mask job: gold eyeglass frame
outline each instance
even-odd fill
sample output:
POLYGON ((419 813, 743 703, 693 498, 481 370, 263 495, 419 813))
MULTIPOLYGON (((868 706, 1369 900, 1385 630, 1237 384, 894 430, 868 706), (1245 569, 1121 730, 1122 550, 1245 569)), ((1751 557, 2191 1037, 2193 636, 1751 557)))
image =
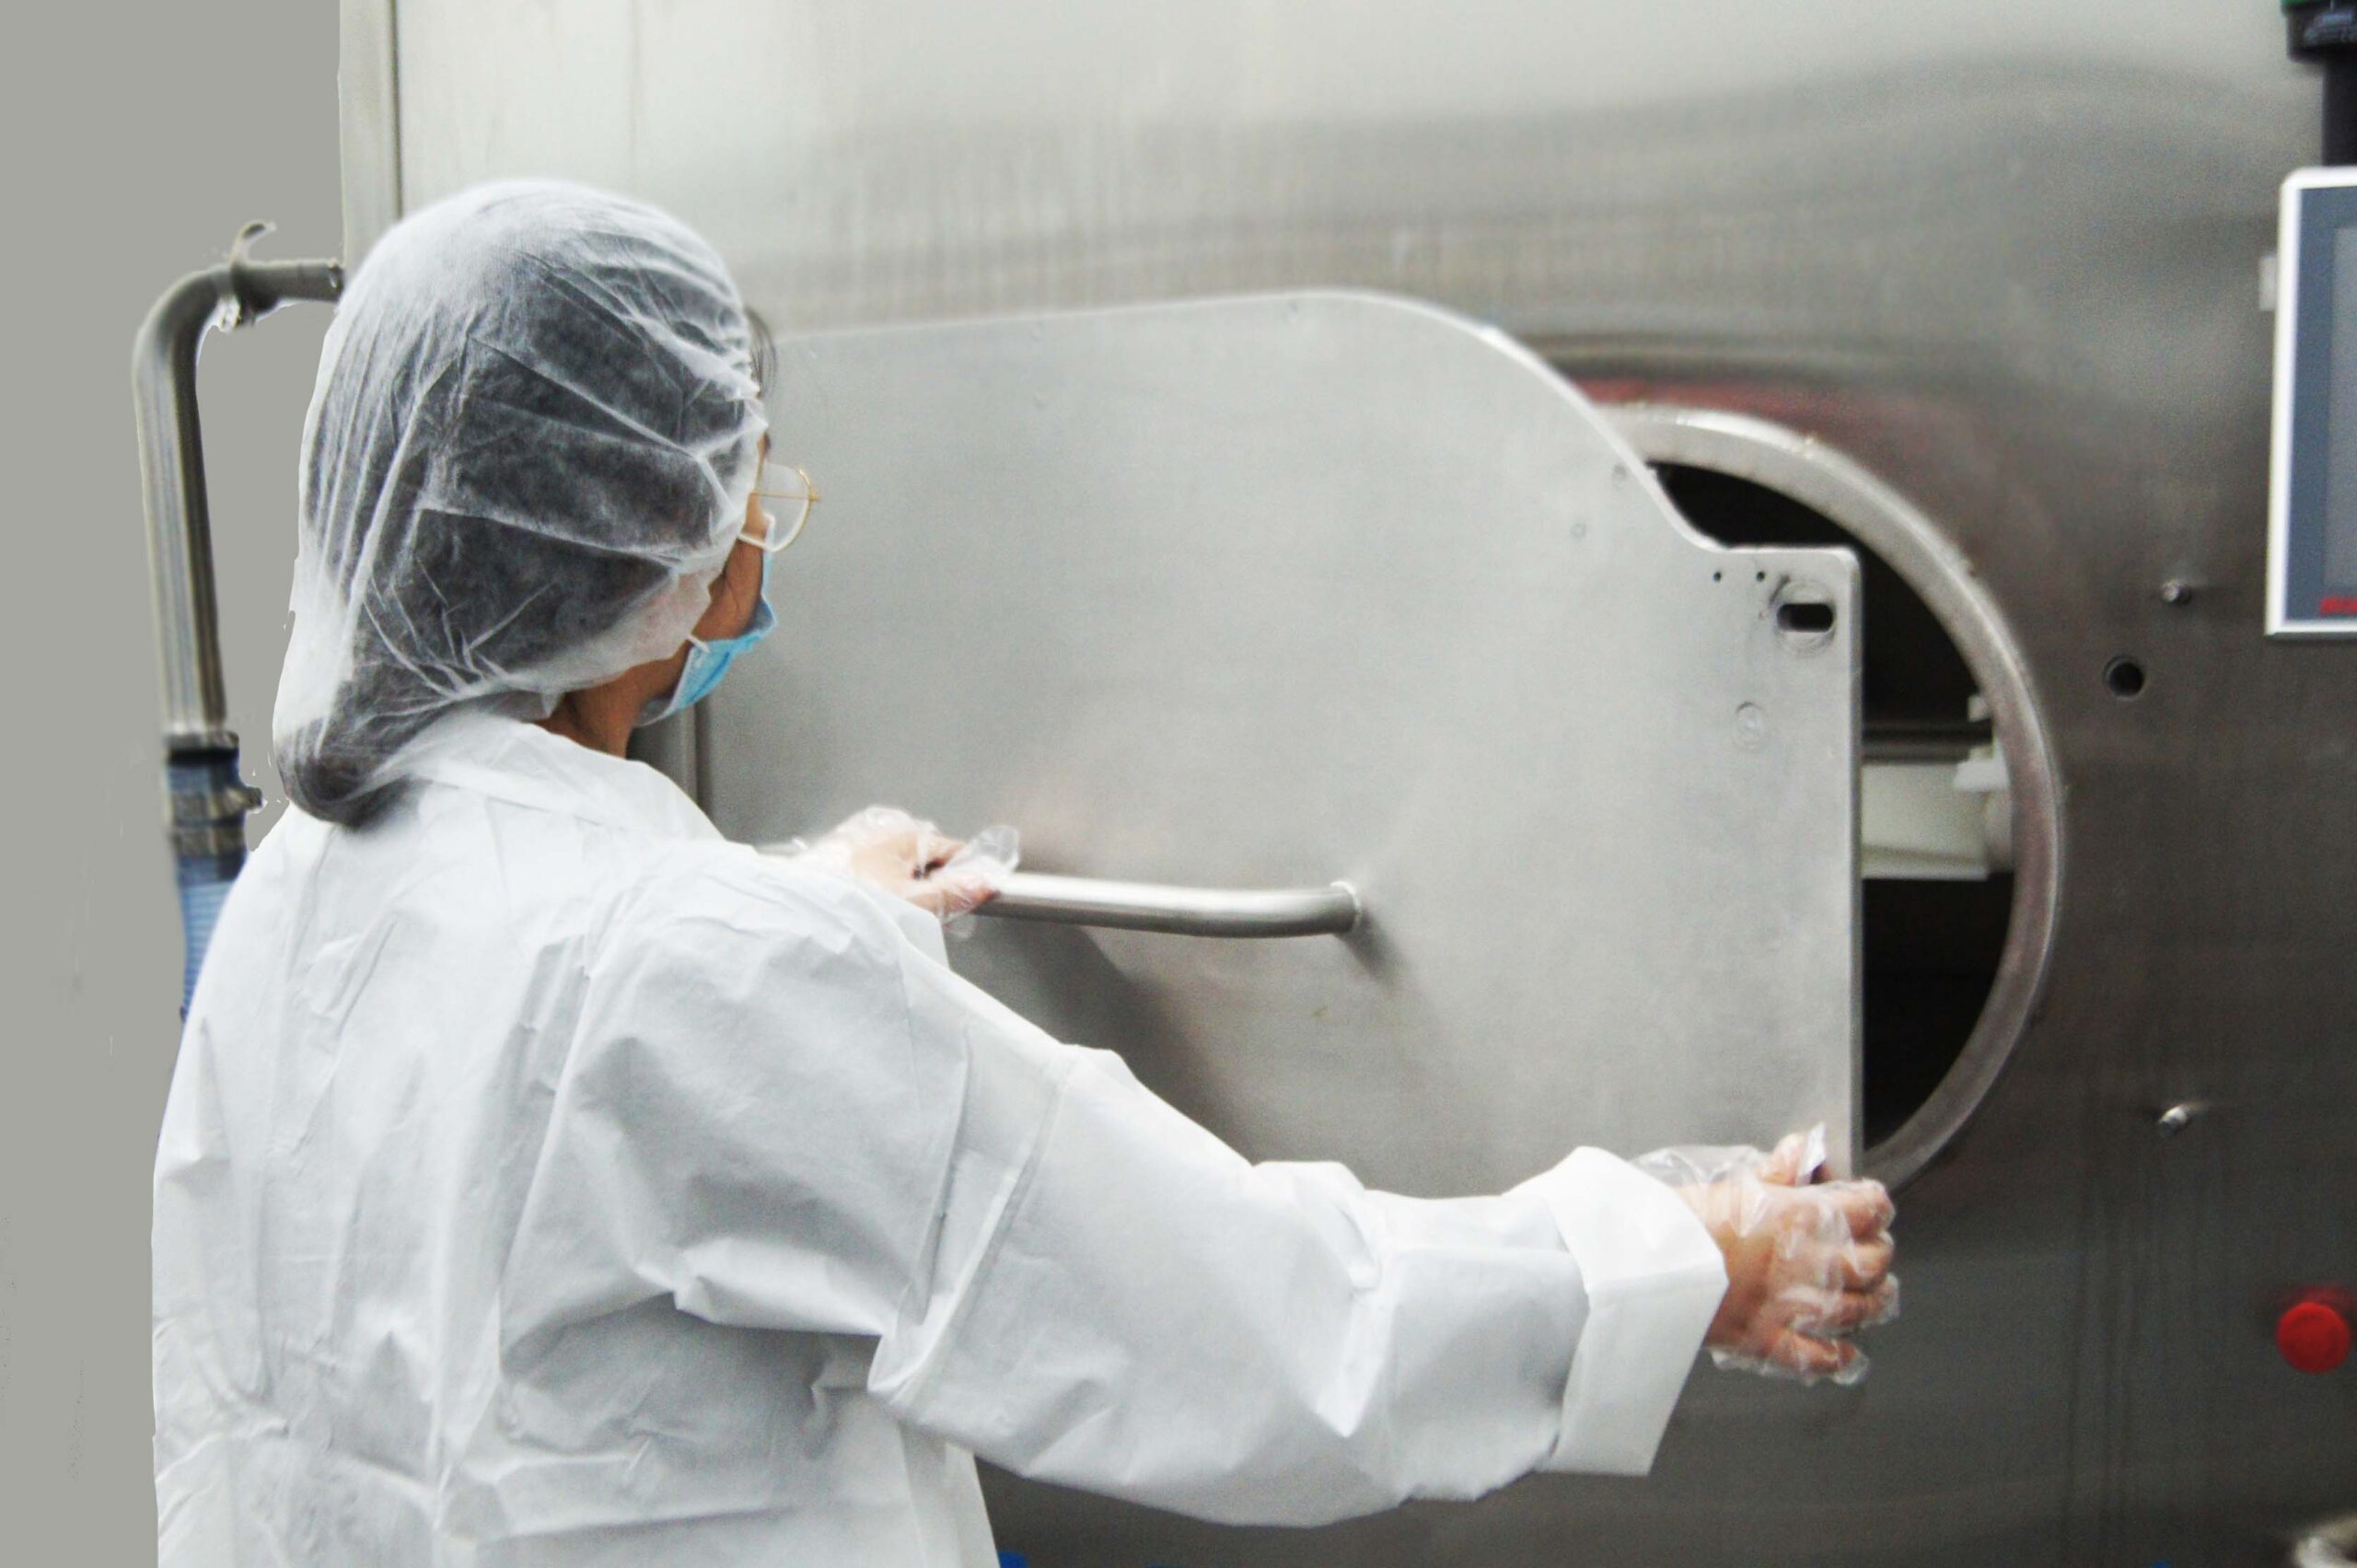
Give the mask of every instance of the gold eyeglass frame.
POLYGON ((807 470, 796 465, 763 460, 761 464, 752 494, 767 502, 780 503, 778 511, 763 510, 771 518, 770 536, 757 538, 747 532, 739 537, 770 556, 781 553, 797 540, 808 520, 813 506, 821 499, 807 470), (784 520, 783 514, 787 507, 795 509, 790 522, 784 520))

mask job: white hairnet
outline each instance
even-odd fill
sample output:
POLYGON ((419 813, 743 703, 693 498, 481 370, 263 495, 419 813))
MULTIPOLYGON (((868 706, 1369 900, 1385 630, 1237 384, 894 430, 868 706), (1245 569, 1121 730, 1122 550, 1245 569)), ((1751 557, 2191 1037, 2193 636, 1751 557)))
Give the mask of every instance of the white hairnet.
POLYGON ((328 333, 305 432, 293 631, 273 725, 278 764, 293 801, 318 817, 357 822, 401 775, 404 751, 435 719, 461 706, 496 702, 541 717, 558 696, 677 650, 701 615, 741 522, 764 429, 752 331, 737 292, 717 255, 693 232, 656 208, 576 186, 534 181, 480 187, 421 210, 387 232, 352 278, 328 333))

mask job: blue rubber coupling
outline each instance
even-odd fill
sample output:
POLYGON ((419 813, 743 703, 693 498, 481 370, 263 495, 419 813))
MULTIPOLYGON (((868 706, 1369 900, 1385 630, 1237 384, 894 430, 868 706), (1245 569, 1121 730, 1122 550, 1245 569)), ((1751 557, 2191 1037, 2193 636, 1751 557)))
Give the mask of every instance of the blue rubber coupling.
POLYGON ((239 777, 238 753, 233 746, 175 753, 168 758, 166 770, 170 827, 183 935, 183 990, 181 1010, 185 1017, 226 900, 245 862, 244 826, 246 816, 261 798, 239 777))
POLYGON ((216 869, 219 856, 200 856, 182 859, 176 869, 184 939, 184 967, 181 1014, 185 1017, 223 906, 234 882, 235 872, 222 877, 216 869))

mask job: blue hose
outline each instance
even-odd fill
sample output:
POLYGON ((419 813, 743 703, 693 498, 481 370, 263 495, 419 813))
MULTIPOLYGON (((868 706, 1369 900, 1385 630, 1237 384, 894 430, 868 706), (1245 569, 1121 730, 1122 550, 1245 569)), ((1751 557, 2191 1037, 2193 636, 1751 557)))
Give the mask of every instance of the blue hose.
POLYGON ((234 868, 225 877, 217 870, 220 856, 181 856, 175 866, 183 928, 184 970, 181 1015, 186 1017, 197 981, 223 906, 235 879, 234 868))
POLYGON ((183 1019, 187 1012, 225 902, 245 860, 244 818, 261 798, 239 777, 237 751, 229 746, 171 755, 166 764, 175 858, 175 874, 183 925, 183 1019))

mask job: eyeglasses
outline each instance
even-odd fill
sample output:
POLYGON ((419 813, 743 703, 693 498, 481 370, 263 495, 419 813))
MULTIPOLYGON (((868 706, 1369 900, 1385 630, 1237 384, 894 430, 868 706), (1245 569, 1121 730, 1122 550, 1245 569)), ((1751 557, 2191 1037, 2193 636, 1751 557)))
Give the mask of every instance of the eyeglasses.
POLYGON ((760 467, 753 494, 775 506, 764 505, 762 509, 769 521, 766 535, 757 536, 748 530, 738 537, 768 554, 778 554, 793 544, 806 526, 813 505, 821 499, 806 470, 796 466, 765 461, 760 467))

